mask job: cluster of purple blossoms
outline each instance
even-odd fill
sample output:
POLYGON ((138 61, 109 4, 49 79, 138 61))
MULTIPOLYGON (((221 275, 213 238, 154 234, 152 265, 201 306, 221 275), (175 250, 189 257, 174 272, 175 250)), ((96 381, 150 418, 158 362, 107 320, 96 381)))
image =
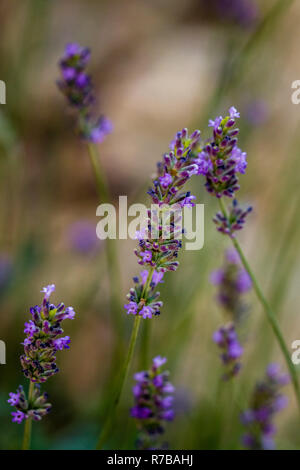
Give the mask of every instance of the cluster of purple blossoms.
POLYGON ((169 381, 169 373, 166 371, 161 371, 161 367, 166 363, 166 358, 158 356, 152 360, 152 366, 150 370, 137 373, 134 376, 136 383, 133 390, 135 405, 131 410, 131 416, 137 420, 137 425, 139 430, 138 447, 142 449, 158 449, 157 442, 160 436, 164 431, 164 427, 163 422, 174 420, 173 401, 174 386, 169 381))
POLYGON ((193 175, 198 173, 198 166, 195 161, 199 152, 200 131, 196 130, 189 136, 187 128, 178 133, 170 145, 171 149, 169 153, 164 154, 163 161, 157 164, 157 176, 153 179, 153 184, 148 193, 151 198, 152 208, 148 212, 148 218, 145 226, 141 231, 136 233, 136 237, 139 241, 138 247, 135 251, 140 265, 149 267, 154 273, 152 279, 150 293, 143 298, 144 290, 140 285, 130 291, 127 297, 131 300, 130 304, 125 306, 127 313, 135 314, 139 313, 144 318, 152 318, 153 315, 157 315, 162 304, 156 302, 157 296, 154 295, 153 290, 157 283, 155 279, 160 279, 163 273, 176 270, 179 264, 177 260, 178 252, 182 245, 181 239, 183 231, 181 220, 183 207, 193 208, 195 196, 188 192, 182 190, 184 185, 193 175))
POLYGON ((247 154, 237 147, 239 129, 235 128, 236 118, 240 118, 240 114, 233 106, 229 110, 229 115, 224 118, 221 115, 214 120, 209 120, 209 126, 213 128, 213 134, 212 138, 208 140, 199 154, 197 160, 199 170, 198 173, 206 176, 206 188, 209 193, 214 194, 217 198, 221 198, 222 196, 233 197, 234 194, 240 187, 238 183, 238 173, 244 174, 247 166, 247 154))
POLYGON ((211 282, 218 287, 217 301, 232 318, 236 322, 238 322, 247 310, 247 306, 243 300, 243 295, 250 290, 252 286, 252 282, 246 270, 241 266, 239 256, 235 249, 228 249, 225 254, 225 262, 223 267, 211 273, 211 282))
MULTIPOLYGON (((63 331, 61 324, 64 319, 74 319, 75 315, 74 309, 70 307, 65 308, 63 303, 58 304, 57 306, 49 302, 50 295, 55 291, 55 285, 51 284, 43 288, 44 298, 41 306, 36 305, 30 309, 32 319, 25 323, 25 327, 24 332, 26 336, 23 343, 24 349, 24 354, 20 356, 20 360, 22 367, 22 371, 26 377, 33 383, 37 384, 45 382, 50 377, 59 372, 56 362, 56 355, 57 351, 70 348, 70 336, 62 337, 63 331)), ((35 392, 34 399, 38 404, 42 404, 46 403, 45 395, 38 395, 39 387, 34 387, 35 392)), ((23 408, 28 410, 29 405, 31 410, 36 408, 33 407, 34 402, 30 399, 30 403, 23 408)), ((22 399, 19 403, 23 404, 24 395, 20 394, 22 399)), ((50 409, 48 405, 45 409, 50 409)), ((17 411, 21 411, 17 406, 17 411)), ((26 413, 29 416, 33 415, 26 413)), ((18 416, 21 416, 19 412, 18 416)))
POLYGON ((290 380, 288 375, 281 373, 279 364, 271 364, 267 367, 266 376, 264 380, 256 384, 252 397, 249 409, 243 412, 240 419, 247 429, 247 433, 243 437, 243 443, 245 447, 254 450, 271 450, 275 448, 273 437, 276 431, 273 421, 274 415, 287 406, 287 397, 280 393, 281 387, 288 384, 290 380))
POLYGON ((56 353, 58 350, 69 349, 70 341, 70 336, 62 337, 63 331, 61 324, 64 319, 74 319, 75 315, 74 309, 71 306, 66 308, 62 302, 56 306, 48 301, 51 294, 55 289, 55 285, 53 284, 43 288, 44 296, 43 302, 41 306, 35 306, 30 309, 32 319, 25 323, 24 333, 27 335, 24 341, 24 353, 20 358, 21 363, 24 375, 33 382, 40 383, 44 382, 50 377, 60 371, 56 364, 56 353))
POLYGON ((41 393, 39 384, 35 384, 33 392, 30 401, 26 397, 25 393, 22 386, 19 386, 16 393, 10 393, 8 403, 12 406, 17 410, 11 413, 13 417, 12 421, 20 424, 24 419, 30 418, 36 421, 40 421, 42 418, 44 416, 50 412, 52 405, 47 401, 48 397, 47 393, 41 393))
POLYGON ((241 368, 241 364, 239 360, 243 353, 243 349, 239 341, 235 328, 233 324, 226 325, 228 326, 223 326, 213 334, 213 340, 219 347, 222 351, 220 356, 223 363, 226 369, 226 371, 223 376, 223 380, 228 380, 238 374, 241 368))
POLYGON ((75 43, 71 43, 66 46, 64 54, 59 64, 61 72, 61 79, 57 82, 60 89, 67 99, 70 105, 78 109, 78 126, 81 137, 91 142, 97 143, 101 143, 104 139, 112 130, 112 125, 110 121, 102 115, 100 118, 95 118, 92 110, 95 103, 94 90, 91 78, 85 71, 90 59, 90 50, 75 43))
POLYGON ((140 274, 140 281, 138 277, 133 278, 136 287, 130 289, 130 291, 127 295, 127 299, 130 301, 124 307, 128 314, 137 315, 141 316, 145 319, 147 318, 151 318, 160 314, 160 310, 163 304, 161 301, 158 301, 160 294, 159 292, 153 292, 158 283, 164 282, 162 280, 164 273, 154 271, 150 284, 150 288, 145 299, 143 296, 144 287, 148 277, 148 270, 143 270, 140 274))
POLYGON ((164 154, 163 161, 157 164, 157 176, 148 192, 151 198, 153 205, 158 208, 148 213, 147 229, 144 233, 137 237, 139 240, 139 246, 135 253, 139 259, 139 264, 154 267, 158 272, 175 271, 179 264, 177 260, 178 252, 182 245, 181 240, 183 231, 180 224, 182 207, 193 207, 195 197, 190 192, 182 191, 183 187, 193 174, 197 174, 198 170, 198 166, 195 162, 199 149, 200 131, 196 130, 189 136, 187 129, 183 129, 182 131, 177 133, 175 140, 171 144, 171 152, 164 154))
POLYGON ((227 209, 229 209, 228 215, 226 217, 221 211, 217 212, 217 213, 213 219, 214 222, 217 226, 218 231, 233 238, 236 236, 235 232, 242 229, 245 223, 245 220, 248 214, 252 211, 252 207, 250 206, 245 209, 241 208, 241 207, 236 199, 234 199, 231 206, 227 209))

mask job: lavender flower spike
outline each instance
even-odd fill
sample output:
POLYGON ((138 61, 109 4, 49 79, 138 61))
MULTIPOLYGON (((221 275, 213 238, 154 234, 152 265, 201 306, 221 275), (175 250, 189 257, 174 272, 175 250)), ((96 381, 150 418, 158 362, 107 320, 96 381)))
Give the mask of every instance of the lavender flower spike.
POLYGON ((287 398, 279 392, 282 386, 289 384, 289 376, 285 374, 280 374, 280 368, 278 364, 270 364, 267 368, 265 377, 263 381, 257 383, 252 396, 249 409, 243 412, 241 416, 241 420, 247 430, 242 439, 244 446, 250 449, 257 450, 270 450, 275 448, 273 437, 276 431, 273 421, 274 415, 281 410, 287 405, 287 398))
POLYGON ((8 401, 12 406, 16 407, 16 411, 12 413, 13 421, 19 423, 28 418, 39 420, 50 411, 51 406, 47 401, 47 395, 41 393, 39 384, 44 382, 59 371, 56 362, 56 351, 70 348, 70 336, 63 337, 63 330, 61 326, 62 321, 66 319, 74 319, 75 315, 74 309, 70 307, 65 308, 63 303, 56 305, 49 302, 50 295, 55 291, 55 285, 51 284, 43 288, 44 297, 41 305, 30 308, 31 318, 25 325, 24 332, 26 336, 23 343, 24 349, 24 353, 20 358, 23 373, 31 382, 30 392, 27 399, 22 386, 18 388, 17 393, 10 393, 10 398, 8 401))
POLYGON ((58 86, 67 99, 70 105, 78 110, 78 126, 79 132, 82 138, 90 142, 97 143, 101 143, 108 134, 112 132, 112 124, 106 117, 102 116, 98 118, 94 116, 93 109, 95 103, 94 90, 91 78, 86 72, 86 68, 90 59, 90 50, 74 43, 66 46, 64 54, 59 64, 61 72, 61 78, 57 81, 58 86))
POLYGON ((241 364, 239 360, 243 353, 243 349, 239 342, 235 328, 233 324, 222 327, 213 334, 213 340, 219 347, 222 351, 220 356, 226 370, 223 376, 223 380, 228 380, 238 374, 241 368, 241 364))
POLYGON ((248 214, 252 211, 252 207, 250 206, 243 210, 239 205, 238 200, 234 199, 231 206, 229 208, 228 214, 225 214, 219 210, 213 219, 213 221, 217 226, 217 230, 222 233, 234 239, 236 235, 235 232, 241 230, 245 224, 245 220, 248 214))
POLYGON ((40 388, 40 384, 35 384, 34 389, 32 396, 30 400, 27 399, 24 391, 22 386, 19 386, 18 390, 14 393, 9 394, 10 398, 7 402, 17 410, 11 413, 12 417, 12 421, 20 424, 24 420, 31 418, 36 421, 40 421, 42 418, 44 416, 50 412, 52 405, 46 401, 49 399, 47 393, 41 394, 40 388))
POLYGON ((135 405, 131 410, 131 416, 136 419, 139 432, 139 436, 137 444, 140 449, 158 449, 159 436, 164 432, 164 422, 173 420, 174 416, 173 405, 173 394, 175 389, 168 379, 169 375, 168 371, 162 371, 161 368, 166 362, 166 358, 160 356, 156 356, 153 360, 152 366, 150 370, 137 373, 134 376, 136 383, 133 390, 135 405))
POLYGON ((240 259, 235 249, 228 249, 225 254, 225 262, 223 267, 211 273, 211 282, 218 287, 217 300, 218 302, 231 317, 233 321, 237 322, 241 320, 241 319, 247 311, 248 307, 243 300, 244 294, 250 290, 252 286, 252 282, 250 277, 245 269, 241 265, 240 259))
POLYGON ((203 174, 206 178, 206 188, 208 192, 219 198, 223 196, 232 197, 239 188, 238 177, 239 173, 245 173, 247 165, 247 155, 237 147, 239 129, 235 128, 236 119, 240 117, 240 113, 233 106, 229 110, 228 115, 224 118, 220 116, 214 120, 209 120, 209 125, 213 130, 213 135, 202 147, 199 153, 196 161, 198 164, 198 174, 203 174))
POLYGON ((159 315, 162 302, 156 302, 160 294, 154 292, 156 285, 160 282, 165 272, 176 270, 179 264, 177 260, 178 253, 182 245, 182 227, 178 222, 168 221, 169 233, 166 237, 165 228, 161 226, 160 211, 170 207, 177 213, 176 217, 181 217, 181 211, 183 207, 191 207, 195 205, 193 201, 195 197, 188 191, 184 191, 183 187, 192 176, 198 173, 197 157, 200 147, 200 131, 196 130, 190 136, 185 128, 176 134, 175 140, 170 144, 171 152, 164 154, 163 161, 157 163, 157 174, 148 193, 151 199, 151 204, 157 207, 156 211, 148 212, 147 228, 136 233, 136 237, 139 241, 138 247, 135 251, 139 264, 148 268, 141 273, 142 282, 135 281, 137 285, 131 289, 127 297, 130 303, 125 306, 127 313, 142 316, 144 319, 159 315), (150 289, 144 292, 144 285, 151 270, 150 289))

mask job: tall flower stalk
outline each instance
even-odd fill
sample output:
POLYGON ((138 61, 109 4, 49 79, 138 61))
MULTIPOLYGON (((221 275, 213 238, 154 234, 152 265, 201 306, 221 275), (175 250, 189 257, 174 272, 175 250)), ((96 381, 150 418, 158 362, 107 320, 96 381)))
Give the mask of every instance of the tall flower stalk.
POLYGON ((217 300, 226 314, 230 319, 230 323, 218 329, 213 335, 213 340, 218 346, 221 351, 220 357, 225 368, 225 372, 223 375, 223 380, 228 380, 238 374, 241 367, 240 359, 243 353, 243 349, 240 343, 236 329, 242 320, 247 309, 247 307, 242 298, 243 294, 249 290, 252 286, 251 280, 247 272, 240 265, 240 260, 236 250, 226 250, 225 262, 223 267, 211 273, 211 282, 218 286, 218 291, 217 300))
MULTIPOLYGON (((58 86, 67 99, 70 106, 76 110, 77 128, 79 135, 86 144, 100 202, 103 203, 110 201, 110 195, 104 172, 101 167, 98 149, 98 144, 103 142, 105 138, 112 130, 112 123, 104 116, 96 117, 94 112, 96 100, 94 94, 94 89, 91 77, 85 72, 90 59, 90 50, 77 44, 72 43, 67 45, 63 56, 59 63, 61 73, 61 77, 58 81, 58 86)), ((120 306, 119 300, 120 284, 120 277, 119 273, 118 260, 115 247, 110 239, 106 239, 106 250, 107 268, 111 292, 110 299, 110 305, 111 313, 116 333, 120 336, 122 332, 122 327, 121 318, 119 314, 120 306)))
MULTIPOLYGON (((271 327, 280 347, 290 373, 298 405, 300 412, 300 390, 299 381, 295 367, 291 359, 289 348, 287 346, 274 312, 264 295, 262 290, 248 262, 238 241, 235 237, 231 236, 231 239, 234 246, 240 257, 242 263, 252 281, 254 291, 266 314, 271 327)), ((220 198, 219 202, 221 211, 228 221, 229 217, 223 201, 220 198)))
POLYGON ((163 161, 157 164, 157 174, 148 192, 155 209, 148 212, 147 225, 135 234, 138 241, 138 247, 135 251, 139 264, 148 268, 141 272, 141 281, 134 277, 135 287, 131 288, 127 297, 130 302, 124 306, 127 314, 135 316, 132 332, 127 354, 121 369, 116 389, 113 395, 98 443, 97 448, 101 449, 105 443, 113 423, 116 411, 130 366, 133 355, 140 326, 142 319, 148 322, 153 318, 159 316, 162 302, 158 300, 160 294, 156 291, 156 287, 161 281, 164 274, 168 271, 175 271, 179 264, 177 260, 178 252, 182 245, 181 241, 183 228, 178 223, 178 213, 185 207, 192 207, 194 198, 189 191, 183 191, 184 186, 191 176, 198 173, 198 165, 196 161, 199 151, 200 131, 196 130, 190 136, 186 128, 178 133, 170 145, 171 151, 163 155, 163 161), (177 214, 174 222, 172 214, 168 212, 172 208, 177 214), (163 212, 166 222, 161 226, 161 216, 163 212))
POLYGON ((213 131, 213 135, 203 147, 202 151, 199 157, 199 164, 200 172, 206 177, 206 181, 205 185, 208 192, 217 197, 221 211, 215 215, 214 221, 217 225, 219 231, 229 236, 253 284, 253 288, 266 314, 275 336, 278 342, 290 372, 298 404, 300 411, 300 388, 296 370, 291 360, 289 351, 273 311, 265 297, 255 276, 236 238, 235 232, 243 228, 247 216, 251 209, 242 210, 235 199, 228 212, 223 201, 224 196, 233 197, 240 188, 238 178, 239 173, 245 173, 247 166, 247 155, 238 148, 237 144, 238 140, 237 137, 239 130, 235 128, 236 120, 240 115, 238 111, 232 106, 229 110, 229 115, 224 118, 221 115, 214 120, 210 120, 209 124, 213 131))
POLYGON ((41 392, 40 384, 44 383, 52 376, 59 372, 56 362, 56 352, 65 349, 69 349, 70 341, 70 336, 62 337, 63 331, 61 324, 65 319, 74 319, 75 315, 74 309, 70 307, 65 308, 63 303, 56 305, 49 302, 50 295, 55 291, 55 285, 51 284, 43 288, 44 296, 43 301, 41 306, 36 305, 30 309, 32 319, 25 323, 24 333, 27 335, 23 342, 24 352, 20 358, 23 373, 26 378, 30 380, 28 395, 27 397, 22 386, 19 386, 16 393, 10 393, 8 403, 17 410, 12 413, 12 421, 19 424, 25 420, 24 435, 22 449, 26 450, 30 448, 32 423, 32 420, 39 421, 50 412, 52 406, 48 401, 48 395, 41 392))

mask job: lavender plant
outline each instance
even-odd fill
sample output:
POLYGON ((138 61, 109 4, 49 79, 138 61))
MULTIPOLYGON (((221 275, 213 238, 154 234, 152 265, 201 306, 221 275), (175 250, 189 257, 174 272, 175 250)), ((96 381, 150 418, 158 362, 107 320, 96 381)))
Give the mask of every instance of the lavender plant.
POLYGON ((94 117, 94 109, 95 102, 94 89, 91 76, 86 73, 86 68, 90 59, 90 50, 75 43, 71 43, 66 46, 64 54, 60 61, 61 79, 57 81, 58 86, 66 98, 70 106, 77 110, 77 128, 79 133, 82 138, 89 142, 97 143, 101 143, 112 130, 112 123, 104 116, 94 117))
POLYGON ((223 375, 223 380, 228 380, 233 377, 237 375, 241 367, 241 363, 239 360, 243 353, 243 349, 239 341, 235 328, 234 324, 229 324, 231 325, 223 326, 219 329, 213 334, 213 338, 214 342, 218 345, 222 352, 220 356, 223 363, 225 367, 225 371, 223 375))
POLYGON ((210 280, 218 289, 216 298, 218 303, 224 310, 231 321, 238 323, 247 311, 248 307, 244 300, 244 294, 248 292, 252 287, 252 281, 246 270, 240 265, 240 260, 238 254, 234 249, 226 250, 225 257, 225 262, 221 268, 212 272, 210 280))
MULTIPOLYGON (((77 129, 80 136, 86 144, 92 168, 96 183, 98 194, 101 202, 109 202, 110 198, 109 189, 99 159, 97 144, 102 143, 107 135, 111 133, 113 127, 111 121, 103 115, 99 117, 95 116, 95 111, 96 101, 92 79, 86 70, 89 63, 91 54, 90 50, 75 43, 71 43, 66 46, 63 56, 59 62, 61 77, 57 82, 59 88, 66 98, 70 106, 76 111, 77 123, 77 129)), ((122 330, 122 325, 119 312, 120 307, 119 302, 120 280, 118 263, 118 259, 115 246, 112 246, 111 240, 107 239, 105 245, 106 249, 107 267, 110 284, 111 293, 110 298, 110 308, 116 332, 121 336, 122 330)), ((119 351, 116 354, 118 360, 119 351)))
POLYGON ((295 368, 290 357, 290 353, 283 336, 275 315, 264 295, 237 240, 234 232, 241 229, 244 225, 246 216, 251 209, 241 210, 235 201, 231 209, 227 210, 223 201, 224 197, 228 197, 232 198, 239 189, 239 174, 244 174, 247 167, 247 155, 239 149, 237 145, 238 141, 237 136, 239 131, 235 128, 236 120, 240 115, 238 111, 233 107, 231 107, 228 114, 224 119, 221 115, 214 120, 210 120, 209 125, 213 130, 212 136, 207 142, 199 155, 199 173, 203 174, 206 180, 205 185, 208 192, 216 197, 219 203, 221 213, 217 214, 214 220, 217 221, 219 231, 229 236, 240 258, 242 263, 252 282, 254 290, 267 316, 269 322, 276 337, 288 367, 290 373, 298 404, 300 411, 300 391, 299 382, 295 368))
MULTIPOLYGON (((162 302, 158 300, 159 292, 155 291, 156 286, 161 280, 163 274, 168 271, 175 271, 179 264, 177 258, 181 243, 182 232, 179 233, 176 223, 169 217, 168 237, 165 236, 164 229, 156 218, 157 214, 150 214, 146 229, 136 234, 139 242, 138 247, 135 251, 140 265, 148 267, 146 279, 145 270, 142 274, 142 283, 136 277, 135 282, 136 286, 131 289, 127 297, 129 301, 125 306, 127 313, 135 317, 127 355, 121 371, 119 380, 98 443, 98 448, 102 448, 112 424, 116 408, 119 402, 133 355, 141 321, 143 319, 147 322, 158 315, 162 306, 162 302)), ((186 128, 178 133, 170 145, 171 151, 163 155, 163 160, 157 164, 157 174, 148 193, 153 204, 162 209, 166 206, 180 208, 193 206, 195 197, 191 195, 189 191, 184 191, 184 186, 190 178, 198 173, 198 160, 200 136, 200 131, 196 130, 190 136, 186 128)))
POLYGON ((49 302, 50 295, 55 291, 55 285, 51 284, 42 289, 44 296, 42 304, 34 306, 30 309, 31 319, 25 323, 24 333, 27 335, 23 342, 24 352, 20 357, 23 375, 30 381, 28 397, 20 385, 16 393, 11 393, 8 402, 11 406, 15 407, 16 411, 12 412, 12 421, 20 424, 25 419, 25 424, 23 449, 28 449, 30 445, 32 419, 39 422, 41 418, 50 412, 52 404, 48 403, 48 395, 41 392, 40 384, 45 382, 52 376, 59 372, 56 362, 56 352, 65 349, 69 349, 70 345, 70 336, 62 336, 64 332, 61 325, 62 322, 67 319, 74 319, 75 315, 74 309, 70 307, 65 308, 63 302, 56 305, 49 302))
POLYGON ((243 300, 243 294, 249 290, 252 286, 251 280, 248 274, 240 265, 240 261, 237 252, 233 250, 226 251, 224 267, 212 272, 211 277, 211 282, 218 286, 217 302, 221 305, 225 312, 230 318, 230 323, 219 328, 213 335, 213 340, 222 351, 220 357, 225 367, 225 372, 222 379, 227 380, 237 375, 241 367, 240 359, 243 353, 243 349, 238 338, 236 326, 241 320, 247 310, 247 307, 243 300))
POLYGON ((269 450, 275 448, 273 437, 276 431, 273 421, 275 415, 287 405, 287 397, 281 394, 280 391, 283 386, 289 383, 290 380, 288 375, 280 373, 280 366, 277 364, 271 364, 267 367, 265 379, 257 383, 253 392, 249 408, 241 414, 241 420, 247 431, 244 435, 242 440, 245 447, 255 450, 269 450))
MULTIPOLYGON (((159 449, 159 444, 160 438, 164 431, 164 423, 174 419, 174 411, 172 407, 173 399, 174 387, 169 381, 169 373, 166 371, 162 371, 162 366, 166 363, 167 359, 160 356, 153 358, 151 369, 147 371, 138 372, 134 376, 136 383, 133 388, 134 401, 135 405, 130 411, 131 415, 136 421, 139 433, 136 446, 140 449, 159 449)), ((165 449, 166 444, 162 445, 165 449)))

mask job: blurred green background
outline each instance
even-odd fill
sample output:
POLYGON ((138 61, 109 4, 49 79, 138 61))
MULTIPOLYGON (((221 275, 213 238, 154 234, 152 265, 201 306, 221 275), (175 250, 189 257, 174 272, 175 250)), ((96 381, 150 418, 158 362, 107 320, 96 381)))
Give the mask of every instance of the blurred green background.
MULTIPOLYGON (((253 204, 254 211, 239 238, 278 317, 288 345, 300 338, 299 299, 299 175, 300 165, 299 108, 291 102, 291 83, 300 78, 298 55, 300 6, 297 1, 245 0, 243 9, 232 9, 233 2, 190 0, 115 1, 95 0, 12 0, 0 2, 0 79, 5 81, 7 89, 6 104, 0 106, 0 337, 7 344, 7 365, 0 365, 0 449, 14 449, 20 446, 23 426, 11 423, 8 394, 21 383, 28 387, 20 371, 19 356, 22 352, 23 324, 29 318, 29 307, 41 302, 41 287, 50 283, 56 283, 55 301, 72 305, 77 313, 77 319, 64 327, 72 339, 71 349, 57 356, 61 372, 45 384, 53 406, 51 414, 33 428, 33 449, 89 449, 94 448, 110 394, 111 378, 118 373, 112 358, 115 342, 128 341, 132 321, 121 308, 122 340, 111 324, 108 280, 104 244, 95 237, 97 194, 86 147, 75 135, 72 116, 55 83, 58 76, 57 63, 67 42, 78 42, 92 49, 90 69, 99 99, 99 110, 113 121, 114 131, 98 149, 114 204, 120 195, 128 195, 130 202, 147 202, 146 190, 155 167, 176 131, 183 127, 200 128, 204 136, 208 135, 207 122, 233 105, 240 111, 240 147, 248 153, 248 171, 241 179, 240 201, 253 204)), ((182 251, 177 273, 168 273, 160 290, 164 304, 161 317, 152 321, 151 356, 165 355, 176 391, 176 420, 168 426, 167 436, 171 449, 192 449, 241 448, 239 413, 247 404, 253 386, 270 360, 282 363, 282 357, 255 296, 250 293, 251 314, 243 327, 244 354, 242 371, 234 384, 220 384, 221 367, 217 349, 211 338, 213 331, 226 321, 215 299, 215 288, 209 284, 209 273, 222 265, 224 250, 231 242, 217 233, 211 220, 217 209, 216 200, 206 193, 198 178, 190 184, 198 202, 205 203, 205 245, 201 251, 182 251)), ((136 435, 135 423, 127 414, 132 402, 132 373, 140 368, 140 347, 139 343, 108 448, 119 449, 133 448, 136 435)), ((288 387, 289 407, 279 416, 277 442, 279 448, 300 448, 299 422, 292 388, 288 387)), ((114 241, 121 273, 120 304, 124 303, 134 275, 140 271, 134 252, 135 241, 114 241)))

